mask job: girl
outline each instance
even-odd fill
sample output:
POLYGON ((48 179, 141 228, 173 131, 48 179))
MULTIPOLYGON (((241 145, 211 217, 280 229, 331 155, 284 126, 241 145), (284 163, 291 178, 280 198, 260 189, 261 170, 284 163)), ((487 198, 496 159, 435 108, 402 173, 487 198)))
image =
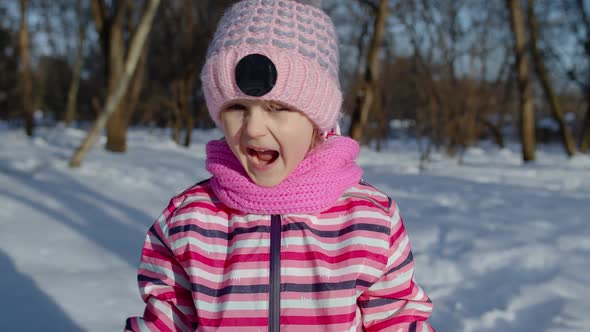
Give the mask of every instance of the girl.
POLYGON ((408 239, 397 205, 388 197, 361 179, 362 171, 355 162, 360 147, 354 140, 331 133, 336 128, 342 101, 338 73, 339 58, 334 27, 329 17, 309 1, 279 0, 242 0, 231 7, 222 18, 208 51, 207 60, 201 75, 203 90, 211 117, 224 132, 224 139, 208 142, 206 167, 213 176, 176 196, 148 232, 142 253, 138 279, 141 296, 147 305, 143 317, 128 318, 126 326, 127 331, 284 331, 434 331, 426 321, 432 309, 432 303, 414 280, 414 265, 408 239))

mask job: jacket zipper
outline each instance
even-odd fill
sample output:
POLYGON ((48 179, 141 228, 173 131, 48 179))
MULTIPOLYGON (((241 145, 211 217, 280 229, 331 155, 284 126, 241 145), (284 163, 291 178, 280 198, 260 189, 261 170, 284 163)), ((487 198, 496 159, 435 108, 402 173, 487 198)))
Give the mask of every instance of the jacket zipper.
POLYGON ((270 251, 269 294, 269 315, 268 319, 269 323, 269 332, 280 332, 280 260, 281 238, 281 215, 271 215, 270 240, 270 251))

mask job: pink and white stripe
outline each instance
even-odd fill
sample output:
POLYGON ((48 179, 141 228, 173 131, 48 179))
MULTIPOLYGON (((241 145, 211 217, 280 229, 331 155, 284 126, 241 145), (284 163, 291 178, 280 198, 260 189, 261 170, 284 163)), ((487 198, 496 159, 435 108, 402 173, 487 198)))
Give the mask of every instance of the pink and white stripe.
MULTIPOLYGON (((409 240, 397 207, 387 196, 363 182, 346 191, 331 209, 315 215, 282 214, 281 251, 281 332, 347 331, 435 331, 426 321, 432 310, 432 303, 414 279, 414 267, 409 240)), ((143 248, 138 278, 141 296, 146 303, 145 315, 127 319, 126 331, 268 331, 270 224, 272 216, 247 214, 226 207, 217 200, 207 181, 175 197, 149 231, 143 248)))

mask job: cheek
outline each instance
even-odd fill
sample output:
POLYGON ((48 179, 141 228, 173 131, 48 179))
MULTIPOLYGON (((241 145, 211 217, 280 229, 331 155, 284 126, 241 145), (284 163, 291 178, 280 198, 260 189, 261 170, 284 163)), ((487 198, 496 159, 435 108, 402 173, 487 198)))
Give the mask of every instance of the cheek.
POLYGON ((298 162, 302 160, 309 151, 312 146, 312 144, 314 133, 313 127, 305 125, 306 126, 298 125, 300 126, 294 125, 289 128, 289 134, 284 136, 285 140, 283 141, 286 148, 287 156, 290 160, 288 161, 298 162))
POLYGON ((314 126, 310 120, 306 116, 301 113, 297 112, 282 112, 278 113, 276 121, 280 123, 281 131, 288 134, 292 136, 295 135, 299 140, 304 139, 310 141, 314 131, 314 126))
POLYGON ((239 141, 239 134, 241 126, 238 120, 234 116, 226 115, 221 117, 221 122, 222 128, 221 128, 228 143, 231 146, 235 144, 235 142, 239 141))
POLYGON ((298 124, 296 125, 294 129, 297 141, 299 141, 299 145, 305 146, 306 153, 315 138, 315 131, 313 126, 307 118, 304 119, 300 120, 298 124))

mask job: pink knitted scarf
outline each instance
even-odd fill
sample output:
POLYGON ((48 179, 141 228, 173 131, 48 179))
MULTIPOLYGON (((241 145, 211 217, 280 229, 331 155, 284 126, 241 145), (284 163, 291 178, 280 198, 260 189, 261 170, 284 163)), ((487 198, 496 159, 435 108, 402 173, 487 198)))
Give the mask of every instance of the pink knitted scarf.
POLYGON ((292 173, 281 183, 273 187, 261 187, 252 182, 224 139, 211 141, 207 145, 207 153, 206 168, 213 176, 210 181, 213 191, 222 202, 229 207, 248 213, 265 214, 308 213, 318 213, 332 206, 346 189, 358 183, 362 175, 362 169, 356 164, 355 160, 359 152, 359 146, 356 141, 350 138, 341 136, 333 136, 309 152, 304 159, 292 173))

